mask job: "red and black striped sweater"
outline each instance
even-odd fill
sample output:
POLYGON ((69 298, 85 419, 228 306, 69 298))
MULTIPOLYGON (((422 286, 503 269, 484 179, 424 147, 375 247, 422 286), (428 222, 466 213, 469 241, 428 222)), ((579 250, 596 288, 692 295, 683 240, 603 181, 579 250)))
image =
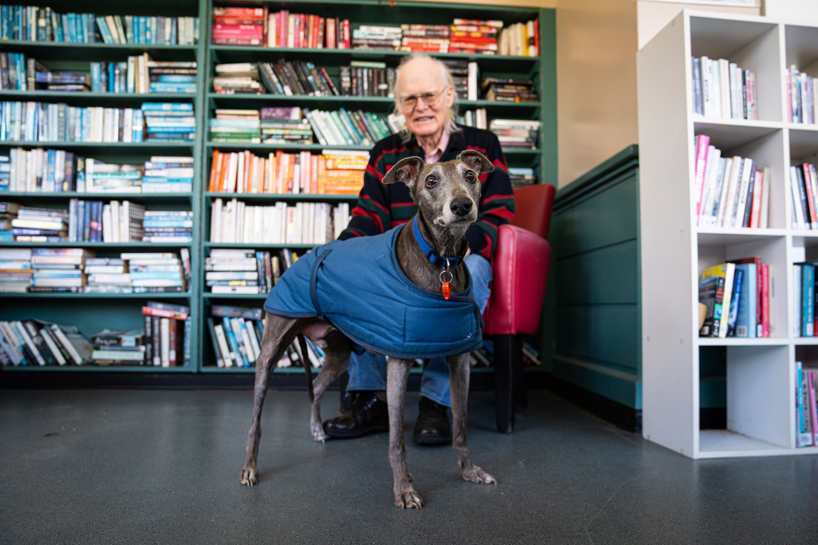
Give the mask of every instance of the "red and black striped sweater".
MULTIPOLYGON (((403 144, 397 134, 377 142, 372 150, 356 208, 352 211, 349 225, 338 238, 343 240, 358 236, 369 236, 379 234, 409 221, 417 212, 418 206, 412 201, 408 187, 401 183, 386 185, 380 182, 390 168, 403 158, 414 156, 426 157, 415 137, 403 144)), ((439 161, 454 160, 460 152, 466 149, 474 149, 484 154, 495 165, 495 171, 479 175, 482 191, 478 221, 469 227, 466 236, 471 251, 491 260, 497 242, 497 229, 511 220, 515 211, 515 203, 508 173, 506 161, 497 138, 491 131, 459 126, 460 130, 451 134, 447 149, 439 161)))

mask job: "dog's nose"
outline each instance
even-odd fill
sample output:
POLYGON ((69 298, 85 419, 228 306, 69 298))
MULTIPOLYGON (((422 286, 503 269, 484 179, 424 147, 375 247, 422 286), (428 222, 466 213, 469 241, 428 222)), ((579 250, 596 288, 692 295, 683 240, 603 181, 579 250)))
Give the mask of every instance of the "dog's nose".
POLYGON ((458 198, 451 202, 450 208, 453 213, 458 216, 465 216, 471 211, 473 204, 470 198, 458 198))

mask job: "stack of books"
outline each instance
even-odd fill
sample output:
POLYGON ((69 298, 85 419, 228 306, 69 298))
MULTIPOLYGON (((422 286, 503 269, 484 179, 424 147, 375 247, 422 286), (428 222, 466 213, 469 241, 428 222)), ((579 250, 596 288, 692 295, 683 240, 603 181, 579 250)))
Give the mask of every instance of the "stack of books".
POLYGON ((142 165, 124 164, 108 164, 92 159, 85 159, 84 164, 84 182, 80 183, 79 178, 79 173, 83 172, 78 161, 77 174, 78 172, 77 192, 112 193, 142 193, 142 165))
POLYGON ((21 53, 14 53, 0 52, 0 86, 3 90, 30 91, 35 90, 36 73, 40 71, 46 71, 49 69, 32 58, 27 59, 25 55, 21 53))
POLYGON ((215 119, 210 119, 210 141, 222 143, 260 143, 260 112, 256 110, 226 109, 215 109, 215 119))
POLYGON ((0 108, 0 141, 64 141, 87 142, 142 142, 142 110, 93 107, 70 107, 64 103, 12 102, 3 102, 0 108))
POLYGON ((331 96, 340 94, 325 69, 317 67, 312 62, 296 61, 290 62, 280 58, 276 63, 259 62, 257 66, 265 88, 270 94, 285 95, 331 96))
POLYGON ((371 146, 376 142, 400 131, 404 123, 404 116, 393 114, 388 115, 358 111, 349 111, 342 108, 337 111, 325 111, 304 109, 304 114, 307 118, 317 138, 322 145, 356 145, 371 146))
POLYGON ((68 327, 33 319, 26 319, 21 321, 0 322, 0 360, 3 365, 38 365, 42 366, 55 364, 62 365, 71 364, 80 365, 89 361, 93 347, 79 333, 76 327, 68 327))
POLYGON ((337 195, 341 194, 354 195, 358 194, 363 187, 365 170, 368 164, 368 155, 357 152, 350 152, 343 150, 324 150, 319 166, 318 179, 318 193, 337 195))
POLYGON ((540 125, 540 121, 523 120, 493 119, 489 125, 489 129, 496 134, 500 143, 503 148, 521 148, 536 149, 540 125))
POLYGON ((448 25, 432 25, 410 24, 403 24, 401 27, 402 35, 400 49, 402 51, 414 51, 434 53, 447 53, 449 50, 449 43, 450 29, 448 25))
POLYGON ((0 248, 0 293, 23 293, 27 292, 31 284, 32 272, 31 264, 32 250, 28 248, 0 248))
POLYGON ((120 257, 127 261, 134 293, 184 292, 189 284, 189 253, 187 248, 181 249, 182 259, 176 253, 168 252, 146 253, 122 253, 120 257))
POLYGON ((509 167, 508 172, 512 187, 513 188, 525 187, 536 183, 536 177, 532 168, 509 167))
POLYGON ((247 94, 265 94, 265 88, 262 84, 259 68, 255 63, 233 63, 231 64, 219 64, 215 66, 215 76, 212 83, 214 92, 218 94, 234 94, 238 93, 247 94))
POLYGON ((81 43, 92 43, 97 41, 95 26, 95 16, 91 13, 75 13, 59 14, 48 7, 13 5, 3 5, 0 9, 0 39, 5 40, 34 41, 46 41, 81 43))
POLYGON ((296 119, 292 118, 292 111, 298 108, 284 108, 266 107, 261 110, 260 130, 261 134, 261 142, 267 144, 313 144, 313 131, 307 119, 301 118, 296 119))
POLYGON ((708 117, 735 119, 758 120, 756 74, 741 68, 725 59, 711 59, 704 56, 700 58, 692 58, 693 77, 692 77, 694 113, 708 117))
POLYGON ((329 203, 298 203, 292 207, 280 202, 273 206, 248 206, 243 202, 234 199, 227 201, 218 198, 213 201, 210 230, 210 242, 217 243, 272 244, 324 244, 330 241, 340 226, 346 227, 349 217, 348 204, 343 203, 334 208, 329 203))
POLYGON ((12 220, 16 219, 21 206, 19 203, 0 201, 0 241, 13 241, 12 220))
POLYGON ((188 366, 190 362, 190 353, 191 331, 190 308, 186 306, 148 301, 142 308, 144 323, 145 365, 149 365, 165 367, 188 366))
POLYGON ((478 100, 480 96, 478 85, 479 70, 477 62, 455 59, 440 59, 448 68, 453 77, 455 92, 459 100, 478 100))
POLYGON ((385 50, 397 50, 401 48, 402 32, 401 27, 362 25, 352 31, 352 48, 362 50, 382 49, 385 50))
POLYGON ((84 265, 84 269, 86 276, 86 284, 83 291, 86 293, 132 293, 131 278, 128 269, 128 265, 126 261, 120 258, 87 258, 84 265))
POLYGON ((89 74, 81 73, 65 72, 37 71, 35 75, 35 89, 39 90, 43 89, 57 91, 71 91, 86 92, 91 90, 91 78, 89 74))
POLYGON ((198 40, 198 18, 194 17, 138 16, 109 16, 96 16, 97 26, 104 43, 113 44, 121 44, 194 45, 198 40))
POLYGON ((278 12, 268 14, 266 32, 264 39, 264 44, 269 47, 294 48, 304 48, 351 49, 351 27, 349 19, 325 18, 317 15, 295 14, 283 10, 278 12))
POLYGON ((103 242, 134 242, 144 240, 142 222, 147 213, 144 206, 127 201, 113 201, 103 206, 102 219, 103 242))
POLYGON ((455 118, 458 122, 467 126, 482 129, 488 129, 487 112, 485 108, 476 108, 478 109, 465 111, 462 117, 455 118))
MULTIPOLYGON (((696 211, 699 226, 735 228, 745 227, 756 228, 768 228, 771 173, 769 168, 762 169, 751 159, 738 156, 731 158, 721 158, 722 151, 709 144, 711 140, 705 135, 698 135, 696 139, 695 187, 696 211)), ((803 220, 805 216, 798 216, 802 202, 799 197, 792 202, 797 204, 795 218, 803 220)), ((799 189, 797 184, 792 184, 793 198, 799 189)), ((810 228, 799 222, 799 228, 810 228)), ((810 201, 811 207, 815 201, 810 201)))
MULTIPOLYGON (((732 337, 755 338, 776 336, 775 321, 775 294, 774 265, 762 263, 761 257, 753 256, 732 261, 704 269, 699 286, 699 303, 706 307, 704 323, 699 332, 700 337, 732 337)), ((814 294, 810 291, 810 300, 814 300, 814 294)), ((801 283, 796 288, 799 296, 801 283)), ((814 281, 806 287, 814 287, 814 281)), ((800 274, 800 269, 794 269, 800 274)))
POLYGON ((142 193, 188 193, 192 191, 194 172, 194 158, 190 156, 153 156, 144 165, 144 176, 142 180, 142 193))
POLYGON ((818 78, 814 78, 803 72, 799 71, 795 64, 786 69, 787 94, 786 96, 788 121, 792 123, 811 124, 816 124, 818 117, 818 78))
POLYGON ((805 163, 800 166, 790 166, 790 184, 794 213, 793 228, 801 230, 809 229, 814 230, 818 229, 818 178, 814 164, 805 163))
POLYGON ((144 341, 144 332, 140 330, 112 330, 106 329, 90 336, 90 341, 94 348, 91 359, 97 365, 105 366, 114 365, 145 365, 146 348, 144 341))
POLYGON ((231 307, 218 305, 214 305, 211 309, 211 316, 207 321, 209 333, 218 367, 252 367, 260 354, 260 349, 262 345, 263 331, 262 313, 260 308, 231 307))
POLYGON ((196 93, 197 62, 163 62, 151 61, 147 63, 148 79, 144 81, 140 80, 139 83, 143 85, 148 84, 150 93, 169 93, 173 94, 186 93, 196 93))
POLYGON ((499 54, 503 55, 522 56, 539 56, 539 20, 533 20, 526 23, 516 23, 502 30, 499 35, 499 54))
POLYGON ((387 68, 385 62, 367 61, 351 61, 349 66, 343 66, 339 67, 341 95, 348 96, 370 96, 393 97, 392 91, 395 80, 395 68, 387 68))
POLYGON ((481 87, 484 96, 487 100, 511 102, 537 102, 539 99, 532 80, 525 80, 506 78, 498 78, 490 77, 484 79, 481 87))
POLYGON ((797 361, 795 377, 796 407, 796 447, 800 448, 812 446, 818 446, 818 371, 804 369, 802 361, 797 361))
POLYGON ((793 264, 793 273, 794 301, 792 312, 795 324, 793 334, 797 337, 813 337, 818 336, 818 328, 815 328, 815 295, 816 279, 815 270, 818 262, 814 261, 793 264))
POLYGON ((274 259, 268 251, 242 250, 212 249, 205 263, 205 275, 206 285, 212 293, 223 294, 251 294, 266 293, 273 287, 273 270, 279 276, 279 267, 278 258, 274 259))
POLYGON ((453 23, 450 28, 450 36, 449 53, 496 54, 498 50, 497 37, 499 32, 503 25, 501 20, 480 20, 454 19, 453 23))
POLYGON ((52 193, 56 192, 77 191, 85 189, 85 160, 71 152, 60 150, 38 148, 31 150, 25 150, 21 148, 11 148, 8 156, 0 156, 0 179, 4 176, 6 184, 0 183, 0 191, 25 192, 45 192, 52 193))
POLYGON ((31 262, 33 273, 30 292, 82 292, 86 279, 83 271, 84 259, 95 256, 93 252, 79 248, 59 248, 55 249, 41 248, 32 249, 31 262))
POLYGON ((67 240, 67 226, 69 218, 67 210, 63 210, 25 206, 21 206, 16 210, 17 217, 10 220, 14 240, 21 242, 63 242, 67 240))
POLYGON ((195 139, 196 128, 193 105, 189 103, 142 103, 141 110, 145 120, 146 141, 151 142, 191 141, 195 139))
POLYGON ((267 8, 217 7, 213 8, 213 23, 211 37, 212 43, 216 45, 243 45, 258 46, 263 45, 264 39, 267 8))
POLYGON ((183 244, 192 242, 193 211, 149 211, 144 213, 144 219, 142 225, 143 234, 141 238, 142 242, 165 243, 176 243, 183 244))

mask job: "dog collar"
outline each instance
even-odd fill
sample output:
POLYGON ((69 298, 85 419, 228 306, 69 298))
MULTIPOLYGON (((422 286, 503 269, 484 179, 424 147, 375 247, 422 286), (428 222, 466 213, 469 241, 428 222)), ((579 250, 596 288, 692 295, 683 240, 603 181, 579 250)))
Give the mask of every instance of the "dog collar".
POLYGON ((413 227, 415 237, 422 251, 427 257, 432 264, 446 267, 455 266, 459 264, 461 260, 459 258, 448 256, 441 256, 437 254, 432 246, 425 240, 420 231, 418 221, 418 215, 416 214, 414 218, 413 227))

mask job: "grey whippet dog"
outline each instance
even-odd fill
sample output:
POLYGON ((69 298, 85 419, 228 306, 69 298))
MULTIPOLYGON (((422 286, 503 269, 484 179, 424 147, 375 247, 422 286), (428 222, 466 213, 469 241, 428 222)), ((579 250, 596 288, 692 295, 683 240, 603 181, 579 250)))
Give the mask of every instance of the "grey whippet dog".
MULTIPOLYGON (((462 259, 468 250, 464 235, 468 227, 477 220, 481 189, 478 175, 495 170, 493 164, 478 151, 467 150, 451 161, 426 165, 420 157, 406 157, 393 166, 382 180, 385 185, 400 181, 409 187, 414 202, 418 204, 421 233, 439 254, 461 257, 459 264, 452 269, 451 293, 460 293, 467 288, 467 278, 462 259)), ((248 435, 245 464, 240 474, 240 483, 252 486, 258 482, 257 456, 261 434, 260 418, 270 375, 277 362, 297 336, 303 353, 307 350, 304 335, 324 349, 326 355, 323 367, 313 383, 309 364, 305 365, 312 403, 311 432, 316 440, 325 441, 320 412, 320 403, 327 386, 348 367, 351 349, 346 336, 318 318, 288 318, 266 313, 261 353, 256 362, 253 420, 248 435)), ((404 433, 404 403, 409 371, 414 361, 389 357, 387 371, 387 394, 390 434, 389 458, 394 478, 395 505, 405 508, 421 508, 424 504, 411 483, 413 478, 406 468, 404 433)), ((449 368, 454 433, 453 442, 463 479, 476 483, 497 483, 496 479, 473 463, 468 450, 466 434, 468 389, 470 372, 467 353, 447 356, 449 368)), ((400 231, 396 246, 397 259, 406 276, 416 285, 428 291, 441 292, 440 268, 432 264, 422 251, 411 228, 405 228, 400 231)))

